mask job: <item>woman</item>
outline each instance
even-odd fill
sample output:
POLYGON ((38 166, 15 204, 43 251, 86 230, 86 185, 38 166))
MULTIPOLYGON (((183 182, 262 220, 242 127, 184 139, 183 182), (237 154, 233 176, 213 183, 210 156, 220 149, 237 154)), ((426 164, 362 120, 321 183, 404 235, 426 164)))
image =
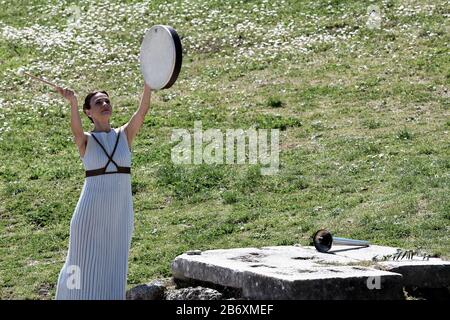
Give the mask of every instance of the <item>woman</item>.
POLYGON ((71 104, 71 130, 86 172, 86 178, 70 224, 69 246, 66 261, 59 274, 56 292, 56 299, 115 299, 125 299, 128 264, 128 257, 134 225, 133 221, 134 217, 131 188, 131 147, 134 139, 142 125, 150 106, 151 88, 145 84, 139 108, 127 123, 116 129, 110 127, 112 108, 108 94, 104 91, 96 91, 86 97, 83 110, 94 125, 94 131, 84 133, 78 109, 78 102, 74 92, 68 89, 58 88, 58 92, 71 104))

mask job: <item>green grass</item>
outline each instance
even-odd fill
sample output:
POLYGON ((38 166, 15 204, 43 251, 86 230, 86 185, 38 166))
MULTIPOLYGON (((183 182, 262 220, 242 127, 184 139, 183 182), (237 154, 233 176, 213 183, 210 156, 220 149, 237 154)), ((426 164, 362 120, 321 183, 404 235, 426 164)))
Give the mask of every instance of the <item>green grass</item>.
MULTIPOLYGON (((386 1, 380 4, 383 15, 381 30, 366 28, 366 1, 193 1, 186 2, 151 1, 142 5, 138 1, 116 2, 81 1, 82 26, 70 36, 64 33, 71 12, 57 1, 20 1, 2 6, 0 17, 0 235, 0 299, 54 299, 56 281, 67 252, 70 220, 82 189, 84 172, 69 126, 69 108, 55 93, 39 84, 17 76, 15 70, 20 66, 75 90, 80 102, 91 89, 98 88, 109 91, 114 109, 111 126, 116 127, 125 123, 137 108, 143 84, 137 59, 144 30, 154 24, 169 24, 176 28, 182 37, 184 51, 182 72, 172 89, 154 93, 150 111, 133 147, 132 191, 135 214, 135 228, 130 255, 128 287, 170 275, 170 261, 186 250, 275 245, 308 244, 310 237, 318 228, 327 228, 338 236, 369 240, 375 244, 422 250, 434 256, 450 257, 449 101, 448 22, 444 16, 448 11, 445 1, 386 1), (222 130, 240 128, 280 129, 280 170, 276 176, 262 176, 258 165, 176 165, 171 162, 171 133, 174 128, 193 129, 195 120, 202 120, 203 129, 214 128, 222 130), (62 35, 63 43, 47 46, 32 39, 57 39, 62 35), (108 6, 108 14, 101 19, 94 13, 108 6)), ((89 120, 83 117, 85 131, 93 130, 89 120)))

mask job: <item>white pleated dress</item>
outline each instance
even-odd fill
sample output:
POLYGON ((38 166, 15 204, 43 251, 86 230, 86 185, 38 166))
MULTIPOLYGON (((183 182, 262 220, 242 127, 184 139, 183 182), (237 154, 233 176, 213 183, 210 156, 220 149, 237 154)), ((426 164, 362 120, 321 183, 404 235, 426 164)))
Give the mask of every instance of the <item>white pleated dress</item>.
MULTIPOLYGON (((56 299, 85 300, 125 300, 128 266, 128 259, 134 225, 134 217, 131 184, 131 174, 121 173, 113 173, 86 177, 83 187, 70 224, 70 231, 69 246, 66 261, 59 274, 56 292, 56 299)), ((91 135, 95 136, 104 147, 109 155, 112 154, 117 136, 120 131, 120 137, 114 154, 112 158, 119 166, 131 167, 131 154, 125 132, 122 127, 105 132, 85 133, 88 137, 85 155, 81 158, 86 171, 104 167, 108 162, 108 157, 91 135)), ((117 171, 116 166, 110 161, 105 172, 117 171)))

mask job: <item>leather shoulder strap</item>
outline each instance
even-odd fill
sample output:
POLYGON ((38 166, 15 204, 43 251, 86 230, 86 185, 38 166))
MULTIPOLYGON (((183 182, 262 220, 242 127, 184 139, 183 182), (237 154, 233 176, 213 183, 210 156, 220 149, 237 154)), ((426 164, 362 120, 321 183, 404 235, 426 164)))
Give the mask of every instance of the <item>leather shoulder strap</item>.
POLYGON ((114 162, 112 163, 117 167, 115 168, 119 167, 116 162, 112 159, 116 151, 120 136, 120 131, 119 129, 117 136, 117 137, 114 148, 111 155, 109 155, 103 145, 100 143, 95 135, 91 133, 92 136, 95 140, 101 147, 104 152, 108 158, 109 159, 105 166, 104 165, 105 171, 110 162, 114 162))

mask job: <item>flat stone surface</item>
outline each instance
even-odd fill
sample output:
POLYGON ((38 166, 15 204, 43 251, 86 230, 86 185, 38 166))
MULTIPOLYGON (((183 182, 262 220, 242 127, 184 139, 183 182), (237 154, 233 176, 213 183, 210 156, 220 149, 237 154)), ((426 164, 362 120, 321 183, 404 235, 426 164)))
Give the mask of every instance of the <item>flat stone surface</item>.
MULTIPOLYGON (((443 288, 450 287, 450 261, 445 261, 438 258, 430 258, 424 261, 422 256, 414 255, 412 259, 378 261, 373 267, 392 272, 403 274, 403 285, 424 288, 443 288)), ((331 254, 361 261, 371 261, 376 255, 379 260, 384 256, 391 255, 397 252, 397 248, 373 245, 368 247, 350 250, 355 247, 341 246, 333 246, 330 252, 331 254)))
POLYGON ((244 298, 257 299, 403 299, 402 282, 401 274, 376 269, 360 264, 360 260, 339 254, 318 253, 314 247, 282 246, 276 247, 223 249, 205 251, 198 255, 182 254, 175 259, 172 264, 173 277, 184 280, 197 280, 240 289, 244 298))

